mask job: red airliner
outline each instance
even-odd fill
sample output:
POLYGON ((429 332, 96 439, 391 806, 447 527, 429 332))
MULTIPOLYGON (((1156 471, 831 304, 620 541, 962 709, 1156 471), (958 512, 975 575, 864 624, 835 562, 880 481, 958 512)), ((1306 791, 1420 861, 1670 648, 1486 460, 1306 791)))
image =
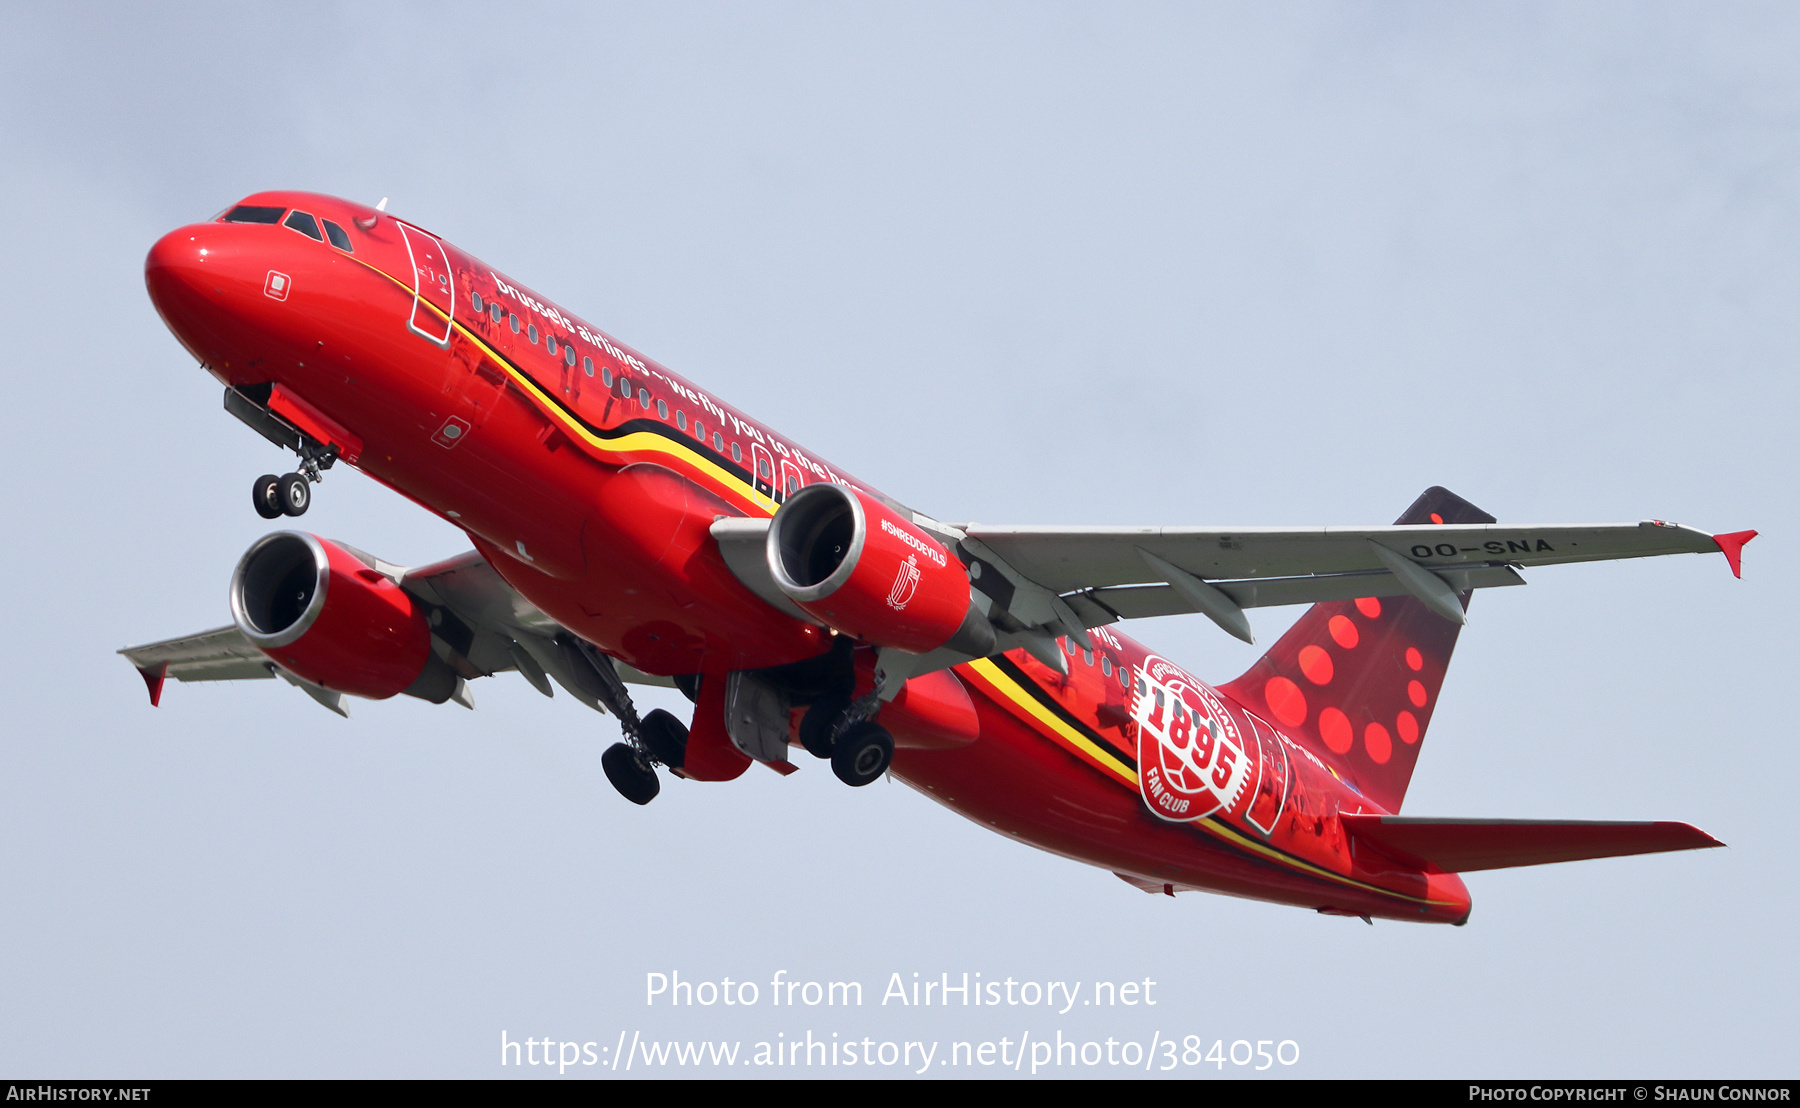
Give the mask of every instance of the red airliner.
POLYGON ((463 529, 476 549, 428 567, 404 568, 304 531, 272 531, 245 553, 230 582, 231 626, 121 651, 143 674, 155 705, 165 681, 280 677, 341 714, 344 695, 472 704, 465 683, 506 670, 618 717, 625 737, 601 757, 609 781, 638 805, 659 793, 658 766, 687 781, 729 781, 757 762, 786 775, 795 745, 824 760, 850 786, 890 773, 956 811, 1030 845, 1107 869, 1148 893, 1207 890, 1353 916, 1462 924, 1471 909, 1462 871, 1720 845, 1688 824, 1419 819, 1399 812, 1473 590, 1520 584, 1527 565, 1722 551, 1735 574, 1749 531, 1717 535, 1661 521, 1587 526, 1506 526, 1444 488, 1427 489, 1393 526, 1277 528, 997 526, 942 522, 898 503, 526 287, 379 207, 303 192, 265 192, 159 240, 146 259, 148 292, 169 329, 223 386, 226 410, 298 458, 294 472, 255 480, 252 504, 267 519, 304 514, 321 473, 341 460, 463 529), (1245 675, 1212 687, 1112 628, 1121 619, 1196 612, 1248 642, 1247 608, 1310 603, 1311 608, 1245 675), (696 705, 691 722, 633 708, 631 683, 676 686, 696 705))

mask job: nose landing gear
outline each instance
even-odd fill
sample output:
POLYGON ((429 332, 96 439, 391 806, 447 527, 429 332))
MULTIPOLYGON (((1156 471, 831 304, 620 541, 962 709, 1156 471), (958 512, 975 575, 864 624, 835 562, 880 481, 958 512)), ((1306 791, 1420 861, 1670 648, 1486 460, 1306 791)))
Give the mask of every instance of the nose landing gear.
POLYGON ((291 473, 284 476, 265 474, 253 483, 253 505, 258 514, 265 519, 275 519, 284 515, 293 517, 302 516, 310 505, 310 489, 305 476, 299 473, 291 473))
POLYGON ((329 468, 337 458, 337 446, 316 448, 310 444, 301 448, 299 470, 279 477, 266 473, 255 480, 252 491, 253 507, 262 518, 273 520, 282 516, 297 517, 305 514, 311 503, 310 483, 322 482, 322 470, 329 468))

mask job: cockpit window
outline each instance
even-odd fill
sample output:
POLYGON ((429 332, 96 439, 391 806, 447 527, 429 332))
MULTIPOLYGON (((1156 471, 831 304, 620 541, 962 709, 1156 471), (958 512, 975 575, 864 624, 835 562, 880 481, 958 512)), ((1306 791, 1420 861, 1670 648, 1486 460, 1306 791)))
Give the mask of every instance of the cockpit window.
POLYGON ((347 234, 341 226, 330 220, 323 220, 323 226, 329 242, 335 247, 343 251, 353 253, 353 247, 347 234))
POLYGON ((277 224, 286 208, 245 205, 238 205, 226 213, 223 218, 225 222, 263 224, 277 224))
POLYGON ((315 218, 311 215, 302 211, 294 210, 284 221, 283 225, 318 241, 324 241, 324 237, 315 218))

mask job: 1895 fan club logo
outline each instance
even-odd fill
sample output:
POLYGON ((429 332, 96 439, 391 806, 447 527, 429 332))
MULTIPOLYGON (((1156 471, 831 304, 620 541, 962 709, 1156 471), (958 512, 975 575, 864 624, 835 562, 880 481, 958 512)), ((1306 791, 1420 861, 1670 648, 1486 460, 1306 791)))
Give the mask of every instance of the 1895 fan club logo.
POLYGON ((1235 806, 1244 794, 1256 755, 1214 694, 1172 664, 1153 655, 1146 658, 1134 686, 1133 716, 1138 725, 1138 755, 1140 790, 1145 801, 1160 818, 1177 822, 1192 821, 1235 806))

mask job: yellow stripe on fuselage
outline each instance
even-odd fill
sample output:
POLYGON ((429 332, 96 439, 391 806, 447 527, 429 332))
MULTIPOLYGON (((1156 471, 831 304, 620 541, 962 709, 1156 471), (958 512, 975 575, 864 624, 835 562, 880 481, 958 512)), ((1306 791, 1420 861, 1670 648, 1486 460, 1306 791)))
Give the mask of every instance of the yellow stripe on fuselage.
MULTIPOLYGON (((977 671, 988 684, 1040 724, 1050 737, 1074 748, 1087 756, 1088 760, 1107 771, 1134 790, 1138 787, 1137 776, 1115 757, 1069 726, 987 658, 965 664, 965 668, 977 671)), ((1188 822, 1192 826, 1247 852, 1290 869, 1346 886, 1424 905, 1449 905, 1455 902, 1422 898, 1355 879, 1298 858, 1243 834, 1215 816, 1188 822)))
POLYGON ((542 412, 566 432, 574 435, 593 451, 603 455, 634 454, 661 454, 684 462, 714 482, 714 492, 725 492, 765 515, 773 515, 774 500, 761 494, 750 484, 679 439, 646 431, 634 432, 615 438, 600 438, 562 407, 543 387, 478 335, 402 282, 375 266, 360 259, 352 259, 386 278, 442 319, 473 343, 523 391, 536 401, 542 412))
POLYGON ((1015 680, 1003 673, 990 659, 979 659, 965 664, 1024 711, 1054 738, 1084 755, 1087 759, 1132 788, 1137 788, 1136 775, 1118 759, 1062 720, 1027 692, 1019 688, 1015 680))
MULTIPOLYGON (((656 453, 680 459, 712 478, 721 488, 767 514, 773 514, 773 503, 740 478, 677 439, 649 432, 635 432, 613 439, 600 438, 567 412, 540 385, 479 336, 387 273, 371 265, 370 269, 383 275, 445 320, 488 355, 553 420, 601 454, 656 453)), ((1041 732, 1080 753, 1086 760, 1134 790, 1138 787, 1136 774, 1116 757, 1067 724, 986 658, 964 664, 1039 724, 1041 732)), ((1243 834, 1214 816, 1190 824, 1206 833, 1271 862, 1342 885, 1419 904, 1448 906, 1454 902, 1421 898, 1357 880, 1297 858, 1243 834)))

